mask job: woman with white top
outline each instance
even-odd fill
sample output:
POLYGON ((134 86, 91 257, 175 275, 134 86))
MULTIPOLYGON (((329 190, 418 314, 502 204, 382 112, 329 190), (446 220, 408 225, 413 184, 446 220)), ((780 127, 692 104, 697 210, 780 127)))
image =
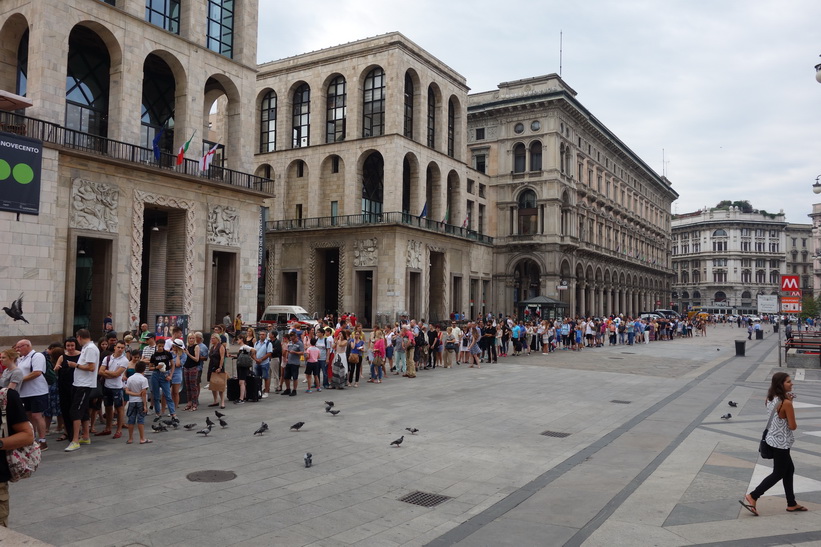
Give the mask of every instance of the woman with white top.
POLYGON ((764 441, 773 449, 773 472, 768 476, 751 492, 745 495, 745 499, 738 502, 757 517, 756 501, 768 490, 780 481, 782 481, 787 503, 786 512, 800 512, 807 511, 806 507, 796 503, 793 486, 794 468, 790 453, 790 449, 794 441, 793 431, 797 428, 793 403, 794 396, 792 392, 793 384, 790 375, 784 372, 777 372, 773 375, 767 398, 767 407, 773 418, 764 441))

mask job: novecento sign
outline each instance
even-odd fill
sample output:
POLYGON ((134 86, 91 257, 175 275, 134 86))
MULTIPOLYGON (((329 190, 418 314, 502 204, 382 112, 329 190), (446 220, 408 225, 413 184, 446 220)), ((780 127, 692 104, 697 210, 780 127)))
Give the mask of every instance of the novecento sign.
POLYGON ((0 210, 29 214, 38 215, 40 199, 42 152, 42 141, 7 133, 0 132, 0 210))

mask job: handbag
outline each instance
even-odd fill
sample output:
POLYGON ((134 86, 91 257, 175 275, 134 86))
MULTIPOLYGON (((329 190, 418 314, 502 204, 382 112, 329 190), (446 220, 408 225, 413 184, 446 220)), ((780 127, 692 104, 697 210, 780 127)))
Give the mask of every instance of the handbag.
POLYGON ((210 383, 209 390, 219 392, 225 391, 227 383, 227 372, 212 372, 209 382, 210 383))
POLYGON ((759 450, 760 456, 764 459, 773 459, 774 455, 773 447, 768 444, 765 440, 769 430, 776 409, 775 405, 770 414, 768 421, 767 426, 763 432, 761 440, 759 446, 759 450))
POLYGON ((348 358, 348 362, 351 364, 357 364, 360 362, 360 358, 359 354, 356 354, 352 353, 348 358))
POLYGON ((455 351, 457 348, 456 344, 457 343, 450 341, 445 344, 445 349, 448 351, 455 351))
MULTIPOLYGON (((21 479, 30 477, 37 469, 41 461, 41 449, 34 433, 34 429, 31 422, 27 422, 35 438, 32 444, 11 450, 5 450, 10 476, 10 482, 16 482, 21 479)), ((7 398, 8 388, 0 389, 0 406, 3 415, 1 436, 6 437, 10 436, 6 417, 7 398)))

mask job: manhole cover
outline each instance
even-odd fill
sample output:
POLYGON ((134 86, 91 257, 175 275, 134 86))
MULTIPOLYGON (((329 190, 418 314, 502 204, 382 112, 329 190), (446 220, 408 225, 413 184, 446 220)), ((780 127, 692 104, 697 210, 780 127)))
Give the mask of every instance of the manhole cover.
POLYGON ((237 475, 232 471, 208 470, 194 472, 190 473, 185 477, 190 481, 197 482, 213 483, 220 482, 226 482, 235 479, 237 475))
POLYGON ((559 438, 563 438, 567 437, 571 434, 569 433, 563 432, 549 431, 549 430, 541 433, 541 435, 551 437, 559 438))
POLYGON ((613 403, 618 404, 631 404, 631 401, 623 400, 612 400, 609 402, 613 403))
POLYGON ((400 498, 399 501, 401 501, 425 507, 433 507, 452 498, 447 496, 422 492, 420 491, 414 491, 400 498))

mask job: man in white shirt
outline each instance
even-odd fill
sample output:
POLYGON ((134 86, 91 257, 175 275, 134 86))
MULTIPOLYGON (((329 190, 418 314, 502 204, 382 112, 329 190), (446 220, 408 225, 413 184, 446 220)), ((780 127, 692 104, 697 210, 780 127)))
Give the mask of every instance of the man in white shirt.
POLYGON ((89 417, 89 401, 91 390, 96 386, 97 378, 97 370, 100 357, 99 349, 91 340, 91 333, 86 329, 79 329, 76 334, 77 341, 83 347, 77 362, 69 362, 69 366, 75 369, 72 392, 72 402, 69 417, 63 417, 73 420, 73 440, 64 451, 73 452, 80 448, 80 444, 90 444, 89 431, 90 426, 89 417))
POLYGON ((17 366, 24 375, 22 383, 18 388, 18 392, 29 419, 34 426, 36 438, 40 444, 41 450, 48 450, 45 438, 46 429, 43 414, 47 409, 49 404, 48 393, 49 388, 44 375, 46 371, 46 362, 45 357, 42 353, 34 351, 30 340, 22 339, 14 346, 20 355, 17 361, 17 366))
POLYGON ((125 349, 123 341, 118 341, 114 348, 114 353, 105 358, 101 366, 100 375, 104 378, 103 395, 105 406, 105 417, 106 423, 104 433, 110 434, 114 409, 116 409, 118 417, 117 429, 112 438, 119 439, 122 435, 122 430, 125 420, 123 393, 123 382, 122 378, 126 371, 129 362, 124 353, 125 349))

